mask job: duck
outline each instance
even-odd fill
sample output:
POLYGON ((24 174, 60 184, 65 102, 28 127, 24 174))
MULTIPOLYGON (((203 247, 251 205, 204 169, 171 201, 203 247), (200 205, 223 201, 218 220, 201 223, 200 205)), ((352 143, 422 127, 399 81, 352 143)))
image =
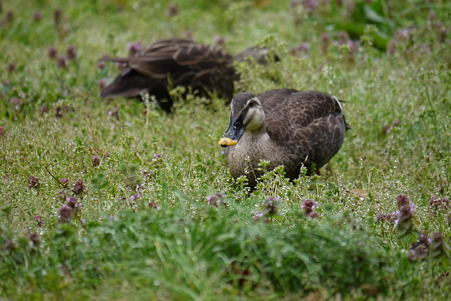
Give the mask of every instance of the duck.
MULTIPOLYGON (((101 91, 100 98, 115 98, 122 97, 127 98, 140 97, 147 93, 155 98, 162 109, 167 112, 171 112, 174 102, 170 95, 168 87, 184 86, 187 92, 192 90, 195 94, 208 96, 215 91, 219 96, 229 100, 233 97, 234 82, 240 78, 234 67, 234 62, 254 60, 258 63, 266 62, 268 50, 262 47, 251 47, 234 57, 219 47, 198 43, 191 39, 171 38, 158 41, 128 57, 122 58, 103 57, 100 61, 109 62, 115 62, 123 65, 124 67, 114 80, 101 91)), ((274 60, 280 60, 276 56, 274 60)))
POLYGON ((231 101, 231 109, 229 125, 223 137, 218 141, 219 145, 226 148, 224 152, 226 156, 230 173, 234 179, 245 175, 252 190, 255 187, 258 179, 263 173, 259 165, 262 160, 269 161, 268 171, 282 165, 287 178, 294 180, 299 177, 302 167, 306 167, 308 176, 317 172, 336 155, 342 146, 345 138, 346 132, 350 127, 346 121, 340 100, 332 95, 316 91, 300 91, 292 89, 274 89, 257 95, 246 92, 238 93, 231 101))

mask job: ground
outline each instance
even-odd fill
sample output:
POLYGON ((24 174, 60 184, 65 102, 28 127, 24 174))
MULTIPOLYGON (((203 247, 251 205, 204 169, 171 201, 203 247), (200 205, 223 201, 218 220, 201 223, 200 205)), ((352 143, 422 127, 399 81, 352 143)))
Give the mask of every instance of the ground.
POLYGON ((450 154, 450 37, 449 4, 444 1, 379 1, 142 1, 138 0, 80 1, 63 4, 56 0, 26 1, 0 1, 0 80, 0 255, 0 298, 15 300, 97 299, 128 300, 157 299, 161 300, 300 299, 415 299, 444 300, 450 289, 451 206, 449 202, 450 154), (284 178, 282 168, 267 172, 256 190, 249 194, 242 181, 233 182, 220 147, 216 143, 226 129, 230 112, 225 99, 210 97, 181 99, 178 87, 171 90, 177 102, 173 113, 168 115, 150 103, 129 99, 102 100, 99 96, 100 86, 111 81, 119 71, 115 64, 97 64, 102 55, 128 56, 128 45, 135 47, 171 37, 190 37, 202 43, 215 44, 234 54, 255 44, 266 46, 282 60, 265 65, 237 64, 241 77, 234 90, 258 93, 275 88, 327 91, 342 100, 347 121, 351 126, 341 150, 320 173, 311 177, 302 176, 292 184, 284 178))

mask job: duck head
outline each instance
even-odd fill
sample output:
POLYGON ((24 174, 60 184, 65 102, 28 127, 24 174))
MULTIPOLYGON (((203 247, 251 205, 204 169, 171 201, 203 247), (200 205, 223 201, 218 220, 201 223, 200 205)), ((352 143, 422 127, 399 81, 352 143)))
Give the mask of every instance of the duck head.
POLYGON ((261 103, 255 94, 248 93, 239 93, 231 100, 231 112, 229 125, 224 135, 217 143, 223 147, 231 146, 237 144, 240 138, 241 138, 245 131, 257 133, 264 130, 264 124, 265 114, 261 103))

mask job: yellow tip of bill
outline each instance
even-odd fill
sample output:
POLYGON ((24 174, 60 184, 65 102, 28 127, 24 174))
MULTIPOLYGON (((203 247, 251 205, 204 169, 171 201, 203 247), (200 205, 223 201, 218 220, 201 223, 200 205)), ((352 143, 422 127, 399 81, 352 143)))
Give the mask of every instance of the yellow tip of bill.
POLYGON ((225 147, 226 146, 231 146, 237 144, 238 141, 236 141, 226 137, 221 138, 218 142, 218 145, 225 147))

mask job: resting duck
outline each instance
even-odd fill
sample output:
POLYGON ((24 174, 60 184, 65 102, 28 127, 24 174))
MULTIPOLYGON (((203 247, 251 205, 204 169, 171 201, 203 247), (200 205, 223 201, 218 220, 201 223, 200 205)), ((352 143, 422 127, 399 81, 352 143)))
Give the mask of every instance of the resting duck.
POLYGON ((223 137, 219 140, 218 144, 226 148, 225 152, 231 173, 234 179, 246 174, 248 181, 248 185, 253 188, 261 174, 258 170, 260 160, 266 160, 270 161, 269 169, 273 169, 279 165, 283 165, 287 177, 293 180, 299 176, 301 167, 305 165, 309 174, 320 169, 324 165, 338 152, 342 145, 345 137, 345 132, 350 128, 345 119, 340 102, 335 96, 315 91, 306 91, 302 92, 289 89, 278 89, 268 91, 258 95, 247 93, 239 93, 231 100, 231 112, 229 126, 223 137))
MULTIPOLYGON (((234 88, 234 81, 239 78, 233 66, 235 59, 225 51, 217 47, 202 44, 186 39, 173 38, 159 41, 152 44, 147 48, 127 58, 102 58, 101 61, 110 61, 125 64, 124 68, 111 84, 101 91, 100 96, 105 98, 130 97, 135 97, 148 93, 154 96, 163 110, 170 112, 173 105, 173 101, 167 89, 168 85, 190 87, 193 91, 205 96, 210 92, 216 91, 218 95, 228 99, 232 99, 234 88)), ((236 59, 240 61, 245 60, 250 56, 254 57, 255 61, 260 62, 264 61, 267 50, 253 47, 246 50, 238 55, 236 59)))

